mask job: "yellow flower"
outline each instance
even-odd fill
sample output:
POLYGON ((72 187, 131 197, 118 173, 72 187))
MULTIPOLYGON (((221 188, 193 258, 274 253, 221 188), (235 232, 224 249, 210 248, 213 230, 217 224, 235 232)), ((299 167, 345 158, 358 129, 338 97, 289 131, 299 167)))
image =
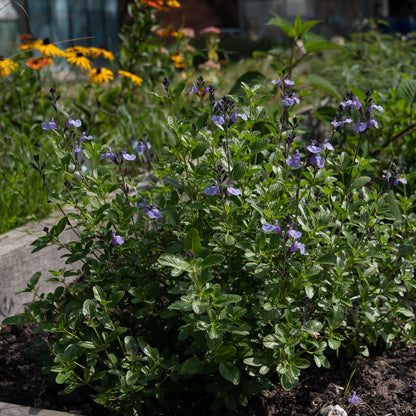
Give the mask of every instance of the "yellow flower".
POLYGON ((112 71, 106 68, 93 68, 93 69, 89 71, 89 82, 92 83, 97 83, 101 84, 104 82, 108 82, 111 80, 113 80, 114 76, 112 71))
POLYGON ((177 52, 170 57, 173 62, 173 65, 177 68, 185 68, 185 65, 182 60, 182 56, 181 56, 180 52, 177 52))
POLYGON ((34 42, 33 44, 33 48, 37 50, 41 53, 46 56, 64 56, 65 52, 60 49, 56 46, 50 42, 48 38, 44 40, 39 42, 34 42))
POLYGON ((89 53, 89 48, 87 47, 75 45, 66 49, 65 48, 65 53, 81 53, 85 56, 87 56, 89 53))
POLYGON ((68 63, 75 65, 85 70, 90 70, 91 68, 91 61, 87 58, 86 58, 82 52, 70 52, 65 54, 65 57, 68 63))
POLYGON ((33 37, 29 34, 25 34, 21 35, 21 44, 19 45, 19 49, 24 50, 28 50, 33 49, 36 44, 38 45, 42 43, 42 41, 33 37))
POLYGON ((89 47, 88 50, 88 54, 94 59, 100 56, 103 56, 104 58, 109 60, 112 61, 115 59, 113 53, 103 48, 93 47, 89 47))
POLYGON ((180 3, 176 0, 167 0, 167 6, 171 7, 172 8, 178 8, 180 7, 180 3))
POLYGON ((128 78, 135 83, 140 86, 142 84, 143 80, 142 78, 134 74, 123 70, 119 70, 118 73, 123 76, 128 78))
POLYGON ((18 64, 9 59, 8 59, 1 57, 0 58, 0 76, 6 76, 10 75, 11 72, 17 69, 18 65, 18 64))

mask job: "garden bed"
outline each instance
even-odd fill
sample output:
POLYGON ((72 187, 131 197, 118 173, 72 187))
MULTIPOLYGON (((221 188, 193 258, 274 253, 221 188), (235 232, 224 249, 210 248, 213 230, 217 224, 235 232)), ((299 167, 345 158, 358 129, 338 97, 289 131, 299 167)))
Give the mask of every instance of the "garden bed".
MULTIPOLYGON (((283 416, 296 415, 300 416, 319 415, 326 406, 339 404, 349 415, 394 416, 411 416, 415 414, 416 396, 416 358, 414 345, 401 345, 390 350, 381 352, 375 351, 370 358, 363 357, 359 361, 349 360, 342 354, 337 359, 333 356, 330 369, 324 369, 313 366, 303 372, 299 385, 289 392, 285 391, 277 384, 271 389, 250 397, 248 406, 239 408, 234 412, 224 409, 215 412, 209 411, 210 399, 204 390, 184 393, 175 398, 159 405, 157 411, 147 413, 147 416, 187 415, 260 416, 283 416), (343 389, 337 395, 335 386, 331 388, 331 383, 346 389, 351 373, 357 367, 345 398, 343 389), (362 400, 362 404, 350 404, 348 400, 354 390, 362 400)), ((82 410, 85 416, 106 415, 105 411, 93 403, 88 391, 80 390, 68 395, 57 395, 60 387, 43 374, 39 351, 32 350, 35 338, 28 324, 20 326, 3 326, 0 330, 0 401, 69 412, 82 410)))

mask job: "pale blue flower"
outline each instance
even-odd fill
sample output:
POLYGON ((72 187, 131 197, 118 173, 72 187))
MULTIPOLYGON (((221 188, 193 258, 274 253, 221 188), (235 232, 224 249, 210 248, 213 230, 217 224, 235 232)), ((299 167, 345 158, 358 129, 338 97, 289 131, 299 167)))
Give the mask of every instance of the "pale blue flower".
POLYGON ((405 184, 407 184, 407 180, 401 175, 397 176, 393 182, 393 185, 396 186, 400 183, 405 184))
POLYGON ((246 115, 242 113, 238 113, 238 109, 237 108, 231 118, 231 122, 234 123, 237 121, 238 117, 239 117, 244 120, 247 121, 247 117, 246 115))
POLYGON ((289 167, 296 168, 300 168, 301 164, 300 161, 300 157, 299 152, 300 151, 296 150, 294 155, 286 159, 286 162, 289 167))
POLYGON ((345 124, 350 124, 354 121, 350 118, 348 118, 344 116, 341 120, 338 120, 336 117, 331 123, 334 127, 335 128, 343 128, 345 124))
POLYGON ((308 147, 307 145, 307 150, 311 152, 312 153, 317 154, 321 152, 322 148, 319 144, 318 146, 316 140, 312 140, 311 144, 308 147))
POLYGON ((147 213, 150 218, 155 219, 160 218, 162 215, 162 213, 157 209, 155 205, 154 205, 152 209, 150 209, 147 213))
POLYGON ((281 229, 280 227, 277 219, 275 219, 274 222, 274 224, 269 224, 267 223, 263 224, 262 229, 264 231, 269 232, 273 232, 278 235, 281 235, 281 229))
POLYGON ((125 148, 123 152, 122 157, 125 160, 130 161, 135 160, 136 156, 135 155, 131 155, 127 153, 127 148, 125 148))
POLYGON ((373 110, 374 109, 378 111, 383 112, 384 110, 382 106, 376 105, 374 104, 375 100, 372 100, 372 101, 369 106, 368 109, 369 112, 372 112, 373 110))
POLYGON ((374 116, 372 115, 370 115, 370 117, 368 121, 367 120, 366 128, 368 129, 372 127, 373 125, 376 128, 378 128, 378 123, 375 119, 374 121, 374 116))
POLYGON ((142 140, 140 140, 139 145, 134 148, 134 150, 138 153, 142 153, 151 148, 151 145, 149 141, 148 140, 145 144, 142 140))
POLYGON ((225 123, 224 117, 221 115, 212 115, 211 117, 211 121, 216 124, 220 125, 224 125, 225 123))
POLYGON ((113 238, 111 244, 111 245, 115 246, 113 245, 120 245, 124 243, 124 239, 118 235, 117 236, 115 231, 113 231, 113 238))
POLYGON ((367 124, 363 122, 360 121, 360 118, 358 118, 358 120, 354 125, 352 128, 355 132, 360 133, 365 131, 366 129, 367 131, 367 124))
POLYGON ((287 107, 289 107, 295 104, 295 103, 298 104, 300 103, 300 100, 296 97, 295 97, 294 93, 290 93, 292 94, 287 94, 283 100, 282 101, 283 105, 287 107))
POLYGON ((323 143, 320 145, 322 149, 323 148, 324 148, 328 150, 329 151, 333 151, 334 149, 333 145, 329 142, 329 139, 325 139, 323 143))
POLYGON ((315 154, 309 159, 309 163, 314 166, 316 166, 321 169, 324 167, 325 163, 325 159, 316 154, 315 154))
POLYGON ((240 195, 241 191, 238 189, 232 187, 232 185, 231 181, 227 188, 226 195, 227 197, 230 194, 237 196, 240 195))
POLYGON ((53 117, 50 117, 51 122, 43 122, 41 125, 42 129, 45 130, 57 130, 57 125, 53 117))
POLYGON ((69 116, 66 123, 66 128, 68 129, 72 126, 76 127, 80 127, 82 123, 81 120, 77 119, 78 120, 72 120, 72 116, 69 116))
POLYGON ((357 96, 355 96, 352 98, 340 103, 340 105, 344 108, 348 108, 352 109, 354 108, 358 110, 360 110, 362 106, 360 101, 357 96))
POLYGON ((109 157, 111 161, 115 162, 116 161, 116 157, 114 153, 112 151, 111 147, 108 147, 109 152, 105 153, 100 156, 100 160, 105 159, 103 158, 109 157))
POLYGON ((288 232, 288 234, 289 236, 294 238, 296 240, 300 239, 302 235, 302 232, 291 229, 288 232))
POLYGON ((91 140, 94 138, 90 135, 91 136, 87 136, 85 131, 84 131, 81 136, 79 140, 79 142, 80 144, 86 140, 91 140))
POLYGON ((352 397, 348 399, 349 403, 354 404, 358 404, 362 403, 362 399, 357 396, 355 391, 354 390, 352 397))
POLYGON ((220 189, 216 180, 214 180, 214 185, 206 188, 205 190, 205 194, 210 196, 219 195, 220 195, 220 189))
POLYGON ((302 254, 302 256, 305 252, 305 248, 304 244, 298 242, 298 241, 294 241, 296 242, 293 242, 289 249, 289 252, 292 253, 296 251, 297 250, 299 250, 300 254, 302 254))

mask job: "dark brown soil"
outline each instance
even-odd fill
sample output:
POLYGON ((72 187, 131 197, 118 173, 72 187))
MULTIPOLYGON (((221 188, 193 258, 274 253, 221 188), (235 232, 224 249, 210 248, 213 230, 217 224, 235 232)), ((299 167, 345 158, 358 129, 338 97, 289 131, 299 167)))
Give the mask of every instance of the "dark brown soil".
MULTIPOLYGON (((416 358, 414 345, 400 345, 390 350, 375 352, 371 357, 358 360, 348 360, 344 358, 332 359, 330 370, 313 367, 304 371, 299 386, 286 393, 277 383, 273 389, 265 391, 250 398, 248 405, 233 412, 224 409, 214 412, 209 410, 210 400, 202 391, 173 400, 160 405, 157 411, 149 412, 147 416, 214 416, 306 416, 326 414, 320 411, 328 405, 340 405, 350 416, 416 416, 416 358), (354 391, 362 400, 362 404, 350 404, 348 400, 354 391), (347 394, 343 397, 345 390, 336 391, 336 386, 345 389, 355 368, 347 394)), ((94 405, 87 391, 74 392, 70 395, 58 395, 61 386, 55 385, 47 375, 43 374, 39 351, 33 350, 34 338, 28 325, 0 327, 0 401, 64 411, 82 409, 85 416, 106 416, 105 411, 94 405)))

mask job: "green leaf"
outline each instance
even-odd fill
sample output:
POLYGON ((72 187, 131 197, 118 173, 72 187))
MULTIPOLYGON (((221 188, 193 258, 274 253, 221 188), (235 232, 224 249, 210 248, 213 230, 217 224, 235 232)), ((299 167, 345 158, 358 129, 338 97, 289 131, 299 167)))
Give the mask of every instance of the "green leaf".
POLYGON ((134 338, 131 336, 127 336, 124 338, 124 342, 126 353, 126 354, 130 355, 134 355, 135 349, 137 345, 134 338))
POLYGON ((310 364, 311 364, 309 360, 301 358, 298 358, 294 360, 293 363, 294 366, 300 369, 304 369, 309 368, 310 364))
POLYGON ((147 342, 140 338, 138 340, 138 344, 143 353, 148 357, 153 359, 155 362, 158 358, 159 356, 158 350, 157 349, 150 346, 147 342))
POLYGON ((204 364, 204 362, 200 360, 196 357, 191 357, 180 365, 178 369, 178 373, 181 374, 198 374, 202 371, 204 364))
POLYGON ((301 19, 300 14, 298 13, 295 19, 294 26, 295 31, 297 36, 301 35, 302 33, 302 27, 303 27, 301 19))
POLYGON ((337 257, 332 253, 328 253, 318 258, 317 261, 318 264, 326 264, 335 265, 337 260, 337 257))
POLYGON ((68 222, 68 220, 66 216, 62 218, 61 219, 55 226, 54 226, 50 229, 49 234, 54 237, 56 237, 60 235, 65 228, 65 227, 68 222))
POLYGON ((225 259, 225 258, 223 255, 219 254, 211 254, 204 258, 204 259, 201 265, 203 267, 201 268, 206 268, 214 266, 222 263, 225 259))
POLYGON ((284 374, 279 374, 279 378, 282 388, 286 391, 290 391, 295 385, 297 381, 296 379, 292 378, 291 374, 289 373, 282 373, 284 374))
POLYGON ((209 143, 207 142, 202 142, 204 143, 200 143, 195 146, 192 151, 192 157, 193 159, 197 159, 204 155, 209 146, 209 143))
POLYGON ((312 86, 316 88, 318 88, 328 93, 340 101, 342 100, 342 96, 336 88, 331 82, 324 78, 318 75, 314 74, 309 74, 308 77, 308 83, 312 86))
POLYGON ((64 359, 68 361, 72 361, 76 358, 79 351, 79 346, 75 344, 70 344, 65 348, 64 353, 64 359))
POLYGON ((199 233, 197 229, 193 228, 189 230, 189 231, 185 238, 184 243, 184 248, 185 252, 191 251, 196 255, 201 251, 202 247, 200 241, 199 233))
POLYGON ((234 237, 227 232, 222 240, 225 245, 227 246, 231 246, 235 245, 236 241, 234 237))
POLYGON ((339 45, 333 44, 333 43, 322 40, 320 41, 313 41, 305 43, 304 44, 305 49, 307 53, 318 52, 318 51, 329 50, 340 50, 345 51, 345 48, 339 45))
POLYGON ((71 372, 66 372, 64 373, 60 373, 56 376, 55 380, 57 384, 62 384, 66 382, 71 376, 71 372))
POLYGON ((98 346, 91 341, 84 341, 79 343, 79 346, 86 349, 96 349, 97 347, 98 346))
POLYGON ((398 202, 393 191, 394 190, 390 190, 387 196, 387 201, 389 205, 391 211, 396 219, 401 220, 402 218, 402 212, 401 210, 398 202))
POLYGON ((341 340, 340 340, 333 338, 328 338, 328 345, 331 349, 336 350, 338 350, 340 348, 341 344, 341 340))
POLYGON ((111 307, 116 307, 123 298, 125 294, 125 291, 123 290, 117 290, 111 294, 110 303, 111 307))
POLYGON ((242 83, 244 83, 251 87, 258 85, 264 85, 268 83, 268 79, 261 73, 257 71, 248 71, 239 77, 231 89, 229 93, 231 95, 235 95, 244 96, 246 95, 242 86, 242 83))
POLYGON ((337 112, 336 108, 335 108, 331 106, 321 106, 314 110, 313 113, 316 117, 327 124, 329 124, 333 121, 335 117, 337 112))
POLYGON ((275 16, 265 24, 275 26, 282 30, 286 33, 288 37, 293 38, 296 36, 296 32, 294 28, 289 21, 277 15, 273 15, 275 16))
POLYGON ((401 81, 398 87, 398 96, 406 100, 409 104, 413 104, 416 100, 416 80, 406 79, 402 81, 401 81))
MULTIPOLYGON (((315 26, 315 25, 320 23, 324 21, 322 20, 313 20, 311 21, 303 22, 302 24, 302 28, 300 34, 304 34, 310 31, 311 28, 315 26)), ((336 46, 338 46, 337 44, 336 46)))
POLYGON ((9 317, 5 318, 2 322, 2 325, 19 325, 23 323, 24 321, 23 317, 19 316, 20 315, 16 315, 14 316, 9 317))
POLYGON ((209 116, 210 115, 206 112, 203 112, 198 118, 196 122, 198 130, 199 129, 201 129, 205 127, 207 123, 209 116))
POLYGON ((186 84, 183 80, 182 82, 181 82, 177 85, 173 91, 173 95, 175 98, 179 96, 185 88, 186 84))
POLYGON ((158 260, 159 264, 163 266, 171 267, 172 271, 171 272, 172 276, 179 276, 182 272, 191 270, 191 264, 181 258, 177 256, 166 254, 167 255, 162 255, 158 260))
POLYGON ((251 366, 257 367, 261 367, 263 364, 263 360, 262 360, 258 357, 248 357, 243 360, 244 364, 251 366))
POLYGON ((262 138, 255 141, 255 142, 250 145, 250 150, 252 155, 254 155, 264 150, 269 146, 270 142, 269 138, 262 138))
POLYGON ((95 316, 96 311, 96 307, 94 301, 90 299, 86 299, 83 304, 82 311, 83 315, 88 318, 95 316))
POLYGON ((93 289, 94 297, 97 301, 102 302, 100 301, 105 301, 106 298, 104 290, 100 287, 98 286, 94 286, 93 289))
POLYGON ((29 283, 30 287, 34 288, 38 282, 41 276, 41 272, 37 272, 31 276, 29 283))
POLYGON ((240 372, 234 363, 230 362, 221 362, 219 365, 219 371, 222 376, 223 377, 235 385, 239 385, 240 381, 240 372))
POLYGON ((232 175, 232 179, 235 181, 237 181, 243 178, 244 177, 247 170, 247 165, 246 163, 242 161, 238 161, 234 166, 233 168, 232 175))
POLYGON ((205 313, 207 309, 210 305, 209 302, 200 300, 199 299, 195 299, 192 303, 192 307, 193 311, 197 314, 201 314, 205 313))
POLYGON ((371 179, 371 178, 366 176, 362 176, 354 179, 351 185, 351 188, 355 189, 357 188, 361 188, 368 183, 371 179))
POLYGON ((303 326, 304 330, 309 333, 313 335, 318 334, 321 330, 323 326, 324 325, 320 322, 316 320, 309 320, 311 321, 307 321, 303 326))

